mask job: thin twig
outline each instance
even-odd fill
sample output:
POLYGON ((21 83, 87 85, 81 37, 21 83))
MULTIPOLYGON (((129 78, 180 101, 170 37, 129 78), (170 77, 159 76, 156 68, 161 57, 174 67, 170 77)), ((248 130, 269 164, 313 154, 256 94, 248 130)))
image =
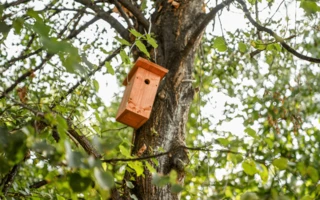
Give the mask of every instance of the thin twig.
MULTIPOLYGON (((48 61, 52 58, 54 54, 48 54, 44 60, 36 67, 34 69, 30 69, 30 70, 26 72, 22 75, 10 86, 6 89, 2 93, 0 96, 0 99, 4 98, 6 94, 7 94, 13 90, 17 85, 23 81, 33 73, 38 70, 42 68, 46 63, 48 61)), ((98 18, 94 18, 88 22, 81 27, 76 31, 75 31, 69 35, 66 39, 71 39, 75 37, 81 32, 88 27, 91 23, 96 21, 97 19, 98 18)), ((61 35, 62 31, 67 31, 64 29, 58 34, 61 35)), ((39 52, 43 49, 41 48, 36 51, 40 51, 39 52)))
POLYGON ((208 13, 202 21, 198 27, 191 36, 187 44, 181 53, 181 57, 182 59, 186 58, 193 47, 198 38, 205 29, 208 24, 213 20, 218 12, 227 6, 231 4, 231 3, 236 0, 226 0, 219 4, 208 13))
POLYGON ((53 103, 50 107, 50 109, 52 109, 54 108, 64 100, 69 95, 75 91, 81 84, 87 80, 87 78, 91 77, 92 76, 104 66, 105 62, 109 61, 113 58, 119 53, 122 48, 123 47, 120 47, 117 49, 103 61, 99 64, 99 67, 89 73, 86 77, 82 77, 76 84, 69 89, 65 95, 60 97, 60 99, 56 102, 53 103))
MULTIPOLYGON (((70 136, 76 140, 89 155, 93 155, 96 158, 100 158, 102 157, 100 153, 95 149, 85 136, 79 134, 75 129, 76 127, 78 131, 79 130, 72 122, 71 120, 66 118, 62 115, 59 113, 55 112, 53 113, 59 115, 67 122, 68 126, 68 131, 67 129, 68 136, 70 136)), ((37 116, 45 117, 45 113, 41 111, 35 109, 19 102, 7 96, 6 97, 8 98, 14 103, 25 109, 30 111, 36 115, 37 116)))
POLYGON ((90 0, 74 0, 77 2, 91 9, 102 19, 109 23, 111 26, 113 28, 120 34, 122 38, 128 40, 126 41, 130 41, 129 35, 129 31, 116 19, 107 12, 104 11, 101 7, 96 5, 90 0))
POLYGON ((102 130, 101 133, 109 132, 114 131, 119 131, 125 129, 126 129, 130 126, 125 126, 120 128, 110 129, 102 130))
POLYGON ((12 85, 11 83, 11 86, 4 90, 0 96, 0 99, 4 98, 6 95, 7 94, 13 90, 14 90, 15 87, 24 80, 28 77, 33 73, 38 70, 42 68, 47 61, 51 59, 53 55, 52 54, 48 54, 45 59, 43 59, 41 63, 36 67, 35 68, 30 70, 26 72, 17 79, 16 80, 12 85))
POLYGON ((12 3, 7 3, 3 4, 3 6, 5 9, 11 7, 11 6, 15 6, 20 4, 29 2, 31 0, 17 0, 19 1, 10 2, 12 3))
POLYGON ((124 158, 106 159, 100 161, 107 163, 118 162, 127 162, 134 161, 147 160, 153 158, 155 158, 170 154, 178 149, 185 149, 193 151, 210 151, 210 152, 214 151, 224 153, 242 154, 243 153, 233 151, 226 149, 219 149, 213 150, 215 149, 209 149, 202 147, 193 147, 179 146, 169 151, 157 154, 142 157, 128 158, 124 158))
POLYGON ((133 27, 127 15, 123 10, 122 7, 117 0, 114 0, 114 3, 116 7, 120 13, 121 15, 125 20, 128 25, 129 28, 132 29, 133 29, 133 27))
POLYGON ((130 1, 126 0, 118 0, 121 4, 131 12, 133 16, 135 16, 137 19, 146 30, 148 30, 150 26, 148 20, 147 20, 139 9, 133 5, 130 1))
POLYGON ((303 55, 299 53, 291 47, 285 42, 283 38, 278 35, 270 29, 263 26, 256 22, 252 17, 244 1, 242 0, 235 0, 240 3, 245 14, 245 15, 251 23, 253 25, 259 30, 270 34, 271 36, 275 38, 277 42, 279 42, 282 46, 282 47, 295 56, 303 60, 310 61, 308 62, 320 63, 320 59, 319 58, 315 58, 303 55))
POLYGON ((22 161, 17 164, 15 164, 5 177, 4 175, 4 177, 2 181, 1 179, 1 184, 3 184, 2 193, 3 191, 4 196, 6 196, 8 192, 9 189, 14 181, 15 178, 23 162, 30 158, 30 153, 31 152, 27 151, 22 161))
POLYGON ((283 0, 279 5, 273 14, 269 19, 267 23, 265 24, 269 24, 272 19, 275 15, 277 13, 278 13, 279 10, 281 6, 284 2, 286 0, 283 0))
POLYGON ((69 11, 74 12, 82 12, 86 14, 93 15, 95 15, 95 13, 80 9, 68 8, 49 8, 47 9, 43 9, 46 10, 50 10, 62 12, 62 11, 66 11, 71 12, 69 11))

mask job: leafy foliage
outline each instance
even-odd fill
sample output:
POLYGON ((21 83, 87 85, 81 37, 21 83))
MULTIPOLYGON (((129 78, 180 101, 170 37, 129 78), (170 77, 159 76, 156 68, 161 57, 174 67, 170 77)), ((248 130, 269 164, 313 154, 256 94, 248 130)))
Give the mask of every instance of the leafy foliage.
MULTIPOLYGON (((109 25, 99 21, 95 13, 78 2, 60 0, 40 3, 36 9, 33 1, 20 1, 17 5, 2 1, 0 5, 0 121, 0 198, 61 199, 105 199, 110 197, 112 188, 134 188, 133 180, 124 181, 125 171, 143 178, 147 170, 153 174, 152 184, 161 187, 170 184, 172 193, 180 193, 183 199, 260 199, 320 199, 319 175, 320 163, 319 99, 320 95, 319 65, 301 61, 291 55, 272 37, 261 32, 250 26, 228 32, 222 28, 221 36, 214 35, 209 30, 204 36, 194 64, 194 87, 199 89, 192 105, 187 126, 186 144, 190 147, 205 146, 207 151, 190 151, 190 162, 185 171, 185 182, 182 186, 175 170, 166 175, 156 173, 158 156, 147 160, 133 160, 137 156, 131 155, 132 129, 118 123, 114 119, 119 104, 121 91, 116 91, 114 97, 106 103, 101 92, 105 86, 100 77, 108 82, 116 77, 118 85, 125 77, 133 61, 128 49, 136 48, 148 57, 153 57, 153 52, 149 50, 158 46, 155 33, 145 32, 130 29, 131 42, 115 34, 109 25), (234 125, 238 119, 242 124, 235 129, 225 129, 234 125), (115 163, 114 158, 127 159, 115 163)), ((287 12, 286 18, 274 19, 269 16, 265 19, 258 19, 263 25, 267 25, 281 34, 294 49, 302 50, 319 59, 320 4, 315 1, 302 0, 297 2, 301 9, 298 19, 293 19, 286 8, 295 1, 285 1, 286 6, 278 7, 287 12)), ((271 0, 247 0, 253 11, 255 5, 266 5, 269 12, 276 10, 279 2, 271 0)), ((141 1, 141 11, 147 13, 153 9, 153 1, 141 1)), ((112 4, 96 1, 106 14, 114 9, 112 4)), ((238 3, 230 7, 240 13, 238 3)), ((134 194, 130 194, 131 199, 138 199, 134 194)))

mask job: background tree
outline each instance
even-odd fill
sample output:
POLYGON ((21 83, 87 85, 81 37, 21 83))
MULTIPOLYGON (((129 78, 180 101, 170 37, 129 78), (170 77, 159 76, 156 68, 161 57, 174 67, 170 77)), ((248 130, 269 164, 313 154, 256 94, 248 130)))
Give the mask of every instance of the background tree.
POLYGON ((230 0, 207 2, 200 0, 140 0, 104 0, 98 1, 84 0, 66 1, 60 0, 44 1, 17 0, 1 2, 0 9, 0 70, 1 76, 0 89, 0 182, 2 198, 63 199, 75 198, 94 199, 104 198, 123 199, 315 199, 320 198, 319 175, 319 79, 319 16, 320 7, 316 1, 230 0), (158 91, 151 117, 145 125, 135 131, 114 121, 120 98, 117 94, 109 106, 104 103, 98 93, 103 86, 99 85, 98 76, 108 79, 115 76, 121 82, 138 56, 147 58, 169 70, 158 91), (231 32, 223 29, 223 25, 233 22, 220 20, 221 15, 235 12, 247 22, 247 26, 231 32), (245 131, 222 131, 221 127, 235 120, 240 120, 245 131), (211 107, 217 105, 224 116, 219 118, 211 107), (212 34, 219 23, 221 36, 212 34), (224 100, 218 100, 217 95, 224 95, 224 100), (285 17, 279 18, 279 13, 285 17))

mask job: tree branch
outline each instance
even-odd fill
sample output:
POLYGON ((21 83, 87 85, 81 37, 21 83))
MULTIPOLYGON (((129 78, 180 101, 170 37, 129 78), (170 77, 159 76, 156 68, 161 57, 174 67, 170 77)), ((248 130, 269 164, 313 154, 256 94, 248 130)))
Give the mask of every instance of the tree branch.
POLYGON ((147 20, 139 9, 132 4, 131 3, 130 1, 126 0, 118 0, 120 3, 132 13, 146 30, 148 30, 150 25, 149 24, 148 20, 147 20))
POLYGON ((204 18, 198 27, 191 36, 187 44, 183 50, 181 54, 182 54, 182 59, 184 59, 189 53, 193 47, 198 38, 205 29, 210 22, 210 21, 214 19, 218 11, 222 10, 222 9, 230 4, 236 0, 226 0, 219 4, 214 8, 207 14, 206 14, 204 18))
POLYGON ((147 160, 153 158, 155 158, 170 154, 178 149, 185 149, 193 151, 214 151, 218 152, 225 153, 242 154, 241 153, 233 151, 226 149, 218 149, 214 150, 212 149, 208 149, 204 147, 193 147, 179 146, 169 151, 157 154, 142 157, 128 158, 124 158, 106 159, 100 161, 107 163, 118 162, 127 162, 134 161, 147 160))
POLYGON ((131 158, 123 158, 107 159, 101 160, 101 161, 106 163, 119 162, 127 162, 132 161, 147 160, 153 158, 161 157, 162 156, 167 155, 172 151, 168 151, 166 152, 165 152, 153 155, 141 157, 131 158))
POLYGON ((120 21, 117 20, 112 16, 108 13, 106 12, 98 6, 94 4, 91 0, 74 0, 77 2, 91 9, 96 12, 97 16, 109 23, 120 35, 122 38, 128 40, 126 41, 130 41, 129 35, 129 31, 118 22, 120 21))
POLYGON ((23 161, 19 162, 18 164, 14 165, 8 174, 6 174, 6 175, 1 182, 2 185, 3 183, 2 193, 3 191, 4 196, 6 196, 8 191, 12 184, 23 162, 25 162, 30 156, 30 152, 28 151, 25 155, 23 161))
MULTIPOLYGON (((70 119, 68 119, 61 115, 60 113, 54 112, 54 113, 59 115, 67 122, 68 126, 68 131, 67 129, 68 136, 75 139, 89 155, 93 155, 96 158, 100 158, 102 157, 100 153, 95 149, 84 135, 79 135, 78 132, 72 127, 75 127, 70 119)), ((45 117, 45 113, 41 111, 39 111, 33 108, 21 103, 14 100, 15 99, 10 98, 11 101, 23 108, 30 111, 36 115, 36 116, 45 117)))
POLYGON ((125 129, 126 129, 130 126, 123 126, 125 127, 111 129, 106 129, 101 131, 101 133, 109 132, 114 131, 119 131, 125 129))
POLYGON ((87 80, 87 78, 92 76, 104 66, 105 62, 109 61, 113 58, 119 53, 122 48, 123 47, 119 47, 119 48, 115 50, 115 51, 99 64, 99 67, 89 73, 86 77, 82 77, 75 85, 70 88, 64 96, 61 96, 59 100, 51 105, 50 108, 51 109, 52 109, 57 106, 56 105, 60 103, 69 95, 75 91, 75 89, 79 87, 83 82, 87 80))
MULTIPOLYGON (((0 72, 0 74, 4 73, 6 71, 11 67, 8 66, 15 62, 19 60, 22 60, 27 58, 33 55, 37 54, 43 50, 43 48, 40 48, 31 53, 27 54, 25 54, 29 49, 34 41, 36 37, 36 35, 37 34, 33 33, 30 40, 29 41, 26 46, 26 48, 19 54, 21 55, 16 58, 13 58, 5 63, 5 64, 1 67, 6 68, 0 72)), ((60 12, 58 11, 49 16, 48 19, 50 19, 54 16, 60 12)))
POLYGON ((3 6, 5 9, 11 7, 11 6, 15 6, 20 4, 29 2, 31 0, 17 0, 19 1, 10 2, 12 3, 7 3, 3 4, 3 6))
POLYGON ((128 25, 129 28, 132 29, 133 29, 133 27, 128 17, 124 11, 123 11, 122 7, 118 2, 117 0, 114 0, 114 3, 116 7, 117 8, 121 15, 125 20, 128 25))
POLYGON ((71 31, 71 32, 67 38, 65 39, 71 39, 78 35, 78 34, 87 28, 94 23, 99 19, 96 15, 94 18, 93 18, 78 29, 74 31, 71 31))
POLYGON ((87 11, 81 9, 65 8, 49 8, 44 10, 49 10, 63 12, 61 11, 76 12, 82 12, 86 14, 93 15, 95 15, 95 13, 87 11))
POLYGON ((281 37, 274 32, 272 30, 261 25, 254 20, 250 14, 250 13, 244 1, 242 0, 235 0, 239 3, 240 3, 246 16, 250 22, 252 24, 260 31, 262 31, 268 33, 273 37, 275 38, 277 42, 279 42, 282 46, 282 47, 295 56, 303 60, 310 61, 308 62, 320 63, 320 59, 319 58, 315 58, 303 55, 299 53, 287 44, 284 40, 285 39, 281 37))
POLYGON ((10 65, 15 62, 21 60, 23 60, 33 55, 35 55, 42 51, 43 49, 44 48, 40 48, 28 54, 23 54, 23 53, 19 56, 15 58, 13 58, 5 63, 2 67, 5 68, 3 71, 0 72, 3 73, 9 69, 9 65, 10 65))
MULTIPOLYGON (((29 188, 33 188, 36 189, 41 187, 49 183, 49 181, 47 180, 43 180, 36 182, 29 186, 29 188)), ((56 177, 57 179, 62 177, 62 175, 57 175, 56 177)))
MULTIPOLYGON (((28 77, 33 73, 43 67, 45 63, 53 57, 53 54, 48 54, 44 60, 36 67, 34 69, 30 69, 30 70, 26 72, 22 75, 10 86, 3 92, 1 93, 0 98, 1 99, 3 98, 10 92, 20 83, 28 77)), ((89 21, 86 23, 76 31, 70 33, 70 35, 65 39, 71 39, 75 37, 81 32, 84 30, 94 22, 98 19, 94 18, 93 19, 89 21)), ((40 52, 44 49, 42 48, 39 49, 35 51, 36 52, 30 53, 33 55, 40 52)), ((23 59, 31 56, 29 53, 28 55, 22 56, 21 55, 21 59, 23 59)), ((65 29, 63 29, 59 34, 59 35, 63 35, 61 33, 67 30, 65 29)), ((13 59, 13 60, 17 61, 17 58, 13 59)))
POLYGON ((52 54, 48 54, 45 59, 43 59, 41 63, 36 67, 35 68, 30 70, 26 72, 17 79, 11 86, 4 90, 0 96, 0 99, 4 98, 7 94, 13 90, 14 90, 15 87, 24 80, 28 77, 33 73, 38 70, 42 68, 47 61, 51 59, 53 55, 52 54))

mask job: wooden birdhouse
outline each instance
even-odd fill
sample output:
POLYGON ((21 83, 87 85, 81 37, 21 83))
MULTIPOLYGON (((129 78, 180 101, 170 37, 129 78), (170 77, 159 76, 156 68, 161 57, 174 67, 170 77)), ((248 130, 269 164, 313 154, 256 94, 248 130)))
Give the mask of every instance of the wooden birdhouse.
POLYGON ((125 79, 123 83, 126 87, 116 118, 117 121, 132 127, 135 129, 139 128, 141 126, 149 119, 156 94, 159 84, 161 80, 166 74, 168 70, 156 64, 145 59, 140 57, 137 60, 135 64, 125 79))

